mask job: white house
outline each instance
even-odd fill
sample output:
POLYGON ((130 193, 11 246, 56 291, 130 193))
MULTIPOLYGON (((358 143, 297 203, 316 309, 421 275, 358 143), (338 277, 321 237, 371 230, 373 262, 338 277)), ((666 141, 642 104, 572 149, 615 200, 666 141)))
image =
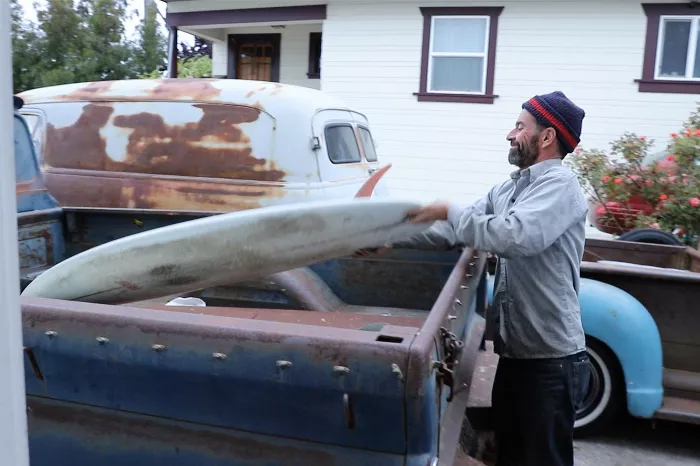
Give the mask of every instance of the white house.
POLYGON ((524 101, 533 95, 560 90, 586 110, 581 146, 605 149, 626 130, 655 139, 655 148, 663 151, 670 133, 677 130, 697 104, 700 87, 700 6, 698 2, 660 1, 648 4, 635 0, 493 0, 468 1, 402 0, 247 0, 168 0, 166 20, 171 27, 214 41, 214 75, 275 81, 317 88, 340 97, 370 118, 381 161, 394 163, 387 175, 392 193, 424 201, 440 198, 466 203, 476 199, 513 170, 507 163, 508 144, 505 139, 524 101))

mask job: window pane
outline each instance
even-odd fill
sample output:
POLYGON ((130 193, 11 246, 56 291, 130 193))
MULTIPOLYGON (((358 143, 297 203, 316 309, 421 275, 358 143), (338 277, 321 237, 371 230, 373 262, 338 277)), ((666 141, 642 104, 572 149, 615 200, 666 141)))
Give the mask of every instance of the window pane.
POLYGON ((691 25, 690 20, 666 20, 664 24, 660 76, 667 77, 685 77, 686 64, 689 42, 689 36, 691 25))
POLYGON ((344 163, 361 162, 361 157, 357 141, 352 127, 348 126, 333 126, 325 128, 325 133, 328 155, 330 159, 333 163, 344 163))
POLYGON ((487 19, 481 18, 443 18, 434 20, 433 43, 433 52, 440 52, 481 53, 485 53, 485 36, 487 19))
POLYGON ((367 129, 363 128, 358 128, 362 139, 363 146, 365 151, 365 154, 367 161, 373 162, 377 161, 377 157, 375 149, 372 138, 370 133, 367 129))
POLYGON ((484 59, 472 57, 465 58, 457 57, 436 57, 432 59, 432 74, 431 87, 430 91, 451 91, 474 92, 482 92, 484 59))

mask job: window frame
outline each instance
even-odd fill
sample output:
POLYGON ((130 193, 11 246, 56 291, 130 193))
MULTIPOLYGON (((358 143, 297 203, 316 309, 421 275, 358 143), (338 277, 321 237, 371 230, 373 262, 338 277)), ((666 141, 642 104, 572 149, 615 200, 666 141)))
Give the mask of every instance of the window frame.
POLYGON ((690 58, 695 56, 697 49, 698 36, 700 20, 700 15, 694 16, 666 15, 661 15, 659 22, 659 30, 655 63, 655 69, 654 80, 661 80, 682 81, 695 82, 700 82, 700 77, 696 78, 692 77, 695 61, 693 61, 691 66, 690 58), (665 29, 667 20, 674 21, 690 21, 691 25, 689 33, 689 38, 688 51, 686 57, 686 63, 685 76, 681 77, 664 77, 659 75, 662 62, 663 45, 665 29), (687 77, 689 69, 691 77, 687 77), (691 40, 694 36, 696 40, 691 40))
MULTIPOLYGON (((492 104, 498 96, 494 94, 494 84, 498 27, 498 19, 504 7, 419 7, 420 11, 423 16, 423 35, 419 91, 414 93, 418 101, 439 102, 456 102, 492 104), (466 91, 431 91, 432 81, 432 59, 435 55, 432 51, 435 19, 443 18, 487 18, 485 50, 482 55, 485 59, 482 84, 482 92, 466 91)), ((440 56, 477 56, 473 53, 454 53, 448 52, 440 56)))
MULTIPOLYGON (((639 92, 677 94, 700 94, 700 78, 674 77, 659 77, 661 62, 664 26, 664 21, 668 19, 676 19, 691 20, 691 32, 700 30, 700 9, 688 3, 659 4, 643 3, 642 8, 647 18, 647 22, 642 71, 642 78, 634 80, 638 85, 639 92)), ((688 57, 692 50, 697 47, 697 36, 694 44, 689 43, 688 57)), ((690 64, 686 61, 686 73, 690 64)))
POLYGON ((426 88, 427 92, 433 94, 437 93, 461 95, 477 95, 481 96, 486 94, 486 83, 488 67, 489 36, 490 26, 490 16, 482 15, 437 15, 431 16, 430 47, 428 53, 428 57, 427 84, 426 88), (486 20, 485 36, 485 49, 482 53, 466 52, 435 52, 432 50, 434 43, 435 21, 442 19, 482 19, 486 20), (484 64, 482 74, 482 85, 480 91, 452 91, 442 90, 438 91, 432 90, 432 85, 433 77, 432 75, 434 59, 442 57, 467 58, 483 58, 484 64))
POLYGON ((353 124, 348 122, 332 122, 324 125, 324 142, 326 150, 326 156, 331 163, 335 165, 342 165, 363 163, 362 141, 358 139, 358 135, 353 124), (358 160, 344 161, 334 161, 329 150, 330 146, 328 142, 328 130, 335 127, 348 127, 352 132, 353 139, 357 148, 358 160))

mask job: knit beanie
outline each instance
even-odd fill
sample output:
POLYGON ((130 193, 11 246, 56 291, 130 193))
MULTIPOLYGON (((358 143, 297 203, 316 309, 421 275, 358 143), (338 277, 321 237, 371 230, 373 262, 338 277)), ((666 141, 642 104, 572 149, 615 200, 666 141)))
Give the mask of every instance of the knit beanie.
POLYGON ((542 125, 546 127, 552 127, 556 130, 557 138, 561 143, 567 154, 573 152, 580 141, 580 137, 582 126, 582 121, 585 116, 584 110, 577 106, 560 91, 556 91, 549 94, 534 96, 522 105, 522 108, 528 111, 542 125))

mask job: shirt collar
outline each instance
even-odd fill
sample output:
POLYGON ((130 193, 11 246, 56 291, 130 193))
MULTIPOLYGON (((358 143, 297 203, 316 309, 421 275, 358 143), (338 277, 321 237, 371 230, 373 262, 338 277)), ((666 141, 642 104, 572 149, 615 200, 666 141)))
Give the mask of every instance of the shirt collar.
POLYGON ((562 164, 562 159, 558 158, 553 158, 535 164, 529 167, 524 170, 517 170, 512 172, 510 176, 512 180, 516 182, 522 177, 529 178, 528 182, 531 182, 535 180, 544 173, 550 168, 562 164))

